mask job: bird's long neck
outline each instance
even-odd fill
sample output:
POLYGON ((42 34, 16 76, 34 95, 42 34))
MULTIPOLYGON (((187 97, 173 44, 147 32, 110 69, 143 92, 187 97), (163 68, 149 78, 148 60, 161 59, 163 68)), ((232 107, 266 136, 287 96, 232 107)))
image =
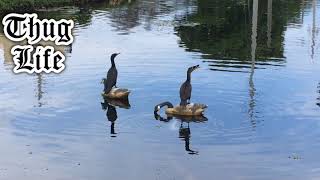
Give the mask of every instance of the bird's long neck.
POLYGON ((185 81, 190 82, 191 80, 191 72, 187 72, 187 80, 185 81))
POLYGON ((115 66, 114 58, 111 58, 111 63, 112 67, 116 67, 115 66))

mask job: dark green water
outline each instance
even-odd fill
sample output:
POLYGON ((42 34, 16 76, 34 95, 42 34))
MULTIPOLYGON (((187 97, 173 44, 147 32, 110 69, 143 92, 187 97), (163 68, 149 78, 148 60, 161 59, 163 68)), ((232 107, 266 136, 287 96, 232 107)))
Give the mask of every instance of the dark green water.
POLYGON ((39 12, 39 16, 46 18, 73 18, 77 24, 74 31, 75 41, 72 46, 64 49, 67 58, 65 71, 60 74, 42 74, 38 75, 12 74, 13 65, 9 52, 12 44, 0 34, 0 155, 0 179, 83 180, 122 179, 163 180, 183 179, 190 180, 225 179, 300 180, 320 178, 320 158, 318 154, 320 147, 320 52, 320 0, 314 0, 243 0, 239 1, 225 0, 188 0, 174 1, 166 0, 143 1, 138 0, 130 2, 97 4, 93 6, 71 7, 39 12), (192 75, 193 90, 191 101, 209 105, 205 115, 207 120, 181 120, 159 121, 154 118, 153 109, 156 104, 167 100, 177 105, 179 101, 179 87, 186 78, 186 68, 198 64, 202 67, 192 75), (131 89, 132 93, 129 98, 130 108, 123 106, 110 109, 109 113, 101 106, 103 86, 101 82, 110 66, 109 55, 114 52, 121 52, 116 61, 119 73, 118 86, 131 89))

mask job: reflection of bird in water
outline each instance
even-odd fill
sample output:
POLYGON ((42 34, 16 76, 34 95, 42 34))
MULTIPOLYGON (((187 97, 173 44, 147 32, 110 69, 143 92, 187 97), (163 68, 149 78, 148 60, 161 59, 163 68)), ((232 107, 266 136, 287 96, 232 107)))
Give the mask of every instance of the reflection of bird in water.
POLYGON ((198 154, 198 151, 191 150, 190 147, 190 137, 191 133, 189 125, 189 121, 188 124, 188 125, 185 129, 183 126, 183 122, 182 120, 179 130, 179 138, 184 139, 185 143, 185 150, 189 152, 189 154, 198 154))
MULTIPOLYGON (((170 122, 173 118, 173 117, 181 121, 181 124, 179 130, 179 138, 183 139, 185 142, 185 149, 188 153, 192 155, 196 154, 197 156, 198 152, 198 151, 191 150, 190 147, 190 139, 191 131, 189 125, 190 122, 194 122, 197 123, 204 122, 208 120, 206 117, 202 116, 184 116, 172 115, 168 115, 167 118, 164 118, 159 115, 157 109, 157 107, 155 107, 155 110, 154 115, 156 120, 161 120, 159 121, 167 123, 170 122), (186 128, 182 126, 184 122, 188 122, 188 126, 186 128)), ((162 104, 170 107, 172 106, 171 103, 166 102, 162 104)))
POLYGON ((124 108, 129 109, 130 107, 130 105, 128 99, 122 100, 107 99, 105 98, 103 103, 101 103, 102 107, 103 110, 107 110, 106 115, 108 119, 111 123, 110 131, 111 137, 116 137, 115 126, 115 122, 117 119, 117 113, 116 106, 121 107, 119 108, 124 108))
POLYGON ((40 74, 37 74, 37 93, 38 107, 42 107, 43 103, 41 100, 43 96, 44 93, 43 88, 43 78, 42 73, 38 73, 40 74))
MULTIPOLYGON (((319 106, 320 107, 320 95, 318 98, 317 97, 318 102, 316 103, 318 107, 319 106)), ((320 82, 318 86, 318 90, 319 96, 320 94, 320 82)))
MULTIPOLYGON (((111 123, 111 129, 110 133, 113 135, 115 135, 116 134, 114 128, 115 122, 117 119, 117 112, 115 107, 111 105, 108 104, 107 114, 106 114, 108 119, 111 123)), ((116 136, 111 136, 114 137, 116 136)))
POLYGON ((181 85, 180 90, 180 98, 181 100, 180 105, 186 106, 186 105, 190 103, 191 93, 192 89, 191 80, 191 73, 195 70, 199 68, 199 65, 195 65, 197 66, 193 66, 189 68, 188 67, 187 76, 187 80, 181 85))
POLYGON ((111 55, 111 68, 108 70, 107 77, 106 81, 104 81, 104 90, 106 94, 109 93, 112 88, 113 87, 115 86, 116 88, 117 78, 118 73, 117 71, 114 60, 117 55, 121 53, 115 53, 111 55))
POLYGON ((72 44, 69 45, 65 47, 65 51, 71 54, 72 52, 72 44))

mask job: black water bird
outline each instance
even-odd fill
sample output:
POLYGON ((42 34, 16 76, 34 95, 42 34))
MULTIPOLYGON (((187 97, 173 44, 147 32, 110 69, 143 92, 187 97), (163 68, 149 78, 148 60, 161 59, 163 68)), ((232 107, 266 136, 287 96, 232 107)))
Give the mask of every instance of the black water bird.
POLYGON ((180 90, 180 98, 181 100, 180 105, 186 106, 186 105, 190 103, 191 94, 192 90, 191 79, 191 73, 195 70, 199 68, 199 65, 197 65, 195 66, 189 67, 187 73, 187 80, 181 85, 180 90))
POLYGON ((110 69, 109 69, 107 74, 107 78, 104 82, 104 91, 106 94, 110 92, 110 90, 114 87, 116 87, 118 72, 117 73, 117 68, 116 68, 114 60, 116 56, 120 54, 121 53, 115 53, 111 55, 111 65, 110 69))

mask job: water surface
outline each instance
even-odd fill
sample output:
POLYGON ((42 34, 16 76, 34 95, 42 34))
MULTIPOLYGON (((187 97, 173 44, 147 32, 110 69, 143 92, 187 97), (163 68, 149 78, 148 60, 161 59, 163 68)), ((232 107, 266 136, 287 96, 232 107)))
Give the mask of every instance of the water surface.
POLYGON ((9 52, 13 44, 0 35, 0 117, 0 140, 1 144, 0 179, 50 179, 55 180, 86 179, 169 179, 267 179, 319 179, 320 173, 318 150, 320 146, 320 54, 319 48, 320 0, 287 0, 283 1, 265 0, 238 1, 224 0, 183 0, 179 1, 165 0, 137 0, 129 2, 111 1, 90 6, 70 7, 38 12, 41 18, 73 18, 77 24, 74 30, 75 41, 71 47, 61 48, 67 56, 66 69, 60 74, 41 74, 37 75, 13 74, 13 65, 9 52), (164 101, 169 101, 176 105, 179 101, 179 87, 186 78, 187 67, 200 64, 201 68, 192 75, 193 92, 191 101, 207 104, 206 119, 188 119, 155 120, 153 112, 154 105, 164 101), (119 102, 121 106, 111 107, 100 97, 104 86, 100 83, 110 66, 109 55, 114 52, 121 52, 116 61, 119 74, 118 87, 129 88, 132 92, 128 102, 119 102))

